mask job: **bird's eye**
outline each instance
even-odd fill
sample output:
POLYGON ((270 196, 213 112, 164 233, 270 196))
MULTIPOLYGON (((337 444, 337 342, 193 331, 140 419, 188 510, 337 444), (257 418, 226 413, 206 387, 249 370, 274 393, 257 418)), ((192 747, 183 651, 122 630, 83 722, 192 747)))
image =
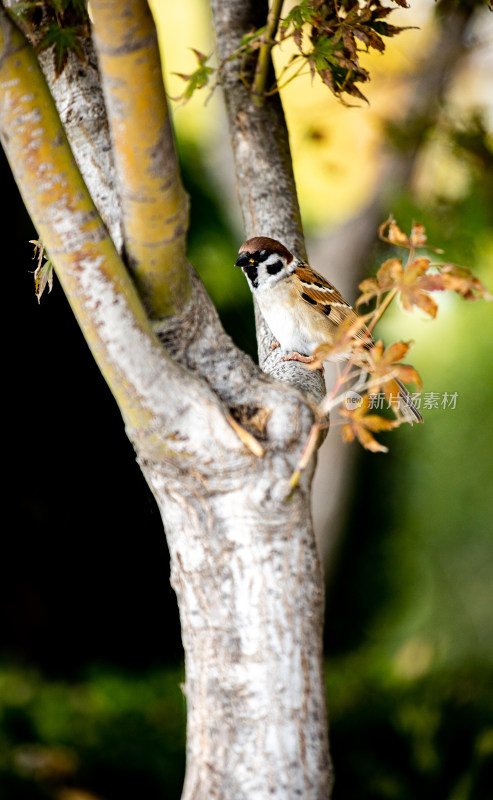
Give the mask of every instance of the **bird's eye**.
POLYGON ((264 249, 260 251, 259 256, 259 261, 264 261, 268 256, 269 255, 268 250, 264 249))

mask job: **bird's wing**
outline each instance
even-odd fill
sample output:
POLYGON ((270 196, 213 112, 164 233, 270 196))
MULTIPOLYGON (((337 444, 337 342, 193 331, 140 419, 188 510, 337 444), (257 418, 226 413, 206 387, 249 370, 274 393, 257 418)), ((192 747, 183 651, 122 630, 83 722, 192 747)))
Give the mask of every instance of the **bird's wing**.
POLYGON ((337 325, 349 316, 356 317, 355 312, 338 291, 327 279, 312 269, 309 265, 304 264, 297 267, 294 274, 296 288, 304 302, 310 304, 314 310, 331 319, 337 325))
MULTIPOLYGON (((327 320, 337 327, 345 321, 350 324, 357 321, 358 315, 333 285, 323 276, 314 270, 307 264, 300 264, 296 269, 293 275, 295 286, 302 299, 327 320)), ((373 342, 367 331, 366 326, 362 323, 361 327, 352 326, 352 335, 357 339, 364 339, 366 348, 372 347, 373 342)))

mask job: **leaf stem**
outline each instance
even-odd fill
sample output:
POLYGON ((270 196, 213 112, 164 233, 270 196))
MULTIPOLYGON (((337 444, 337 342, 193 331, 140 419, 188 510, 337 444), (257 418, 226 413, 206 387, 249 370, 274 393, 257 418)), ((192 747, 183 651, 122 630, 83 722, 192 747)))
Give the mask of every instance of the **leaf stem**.
POLYGON ((264 96, 269 68, 271 51, 275 41, 275 37, 283 4, 283 0, 272 0, 272 4, 269 10, 265 32, 263 38, 264 42, 260 48, 258 57, 257 66, 252 88, 252 94, 254 102, 258 107, 264 104, 264 96))
POLYGON ((390 304, 398 292, 398 288, 393 288, 387 295, 382 303, 376 308, 372 319, 368 326, 368 331, 372 332, 382 315, 387 308, 390 304))

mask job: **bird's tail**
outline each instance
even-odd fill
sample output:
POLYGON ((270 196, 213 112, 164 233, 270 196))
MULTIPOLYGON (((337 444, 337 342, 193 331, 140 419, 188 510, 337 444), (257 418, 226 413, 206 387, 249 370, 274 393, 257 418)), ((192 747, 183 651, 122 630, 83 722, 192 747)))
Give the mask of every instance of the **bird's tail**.
POLYGON ((409 392, 401 381, 396 378, 393 378, 385 384, 385 392, 387 396, 398 397, 398 401, 399 409, 402 414, 410 424, 417 422, 422 423, 423 419, 421 415, 413 401, 409 392))

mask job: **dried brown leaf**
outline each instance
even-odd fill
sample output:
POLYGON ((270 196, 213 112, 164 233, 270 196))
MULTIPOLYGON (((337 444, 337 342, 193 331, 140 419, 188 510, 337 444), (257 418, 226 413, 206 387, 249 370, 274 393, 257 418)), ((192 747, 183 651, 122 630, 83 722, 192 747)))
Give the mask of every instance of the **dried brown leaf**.
POLYGON ((401 230, 392 216, 379 227, 379 237, 383 240, 395 245, 410 248, 410 243, 409 238, 401 230))
POLYGON ((368 394, 363 396, 361 404, 357 407, 353 409, 341 409, 340 414, 349 420, 341 427, 341 436, 345 442, 350 442, 357 438, 364 448, 374 452, 386 452, 389 450, 374 438, 373 433, 390 430, 396 427, 399 423, 395 420, 390 420, 375 414, 367 414, 370 404, 370 400, 368 394))
POLYGON ((264 456, 264 449, 253 435, 251 434, 238 423, 231 414, 226 414, 226 418, 238 437, 243 443, 255 456, 260 457, 264 456))
POLYGON ((413 222, 410 238, 410 242, 413 247, 421 247, 426 244, 427 238, 424 225, 417 222, 413 222))
POLYGON ((378 341, 368 354, 370 378, 369 387, 372 392, 378 392, 381 388, 387 396, 395 391, 395 387, 391 385, 394 379, 398 379, 406 383, 414 383, 421 389, 422 382, 418 372, 412 366, 399 363, 407 353, 412 342, 399 341, 390 345, 385 349, 382 341, 378 341))
POLYGON ((34 272, 35 288, 35 294, 39 303, 44 292, 47 288, 49 294, 52 291, 53 285, 54 270, 52 260, 47 260, 43 265, 39 264, 34 272))
POLYGON ((489 301, 493 300, 493 297, 480 280, 473 275, 467 268, 461 267, 451 264, 443 264, 439 266, 439 273, 428 275, 426 282, 426 289, 429 291, 439 291, 448 290, 453 291, 461 295, 464 299, 471 300, 484 299, 489 301))

